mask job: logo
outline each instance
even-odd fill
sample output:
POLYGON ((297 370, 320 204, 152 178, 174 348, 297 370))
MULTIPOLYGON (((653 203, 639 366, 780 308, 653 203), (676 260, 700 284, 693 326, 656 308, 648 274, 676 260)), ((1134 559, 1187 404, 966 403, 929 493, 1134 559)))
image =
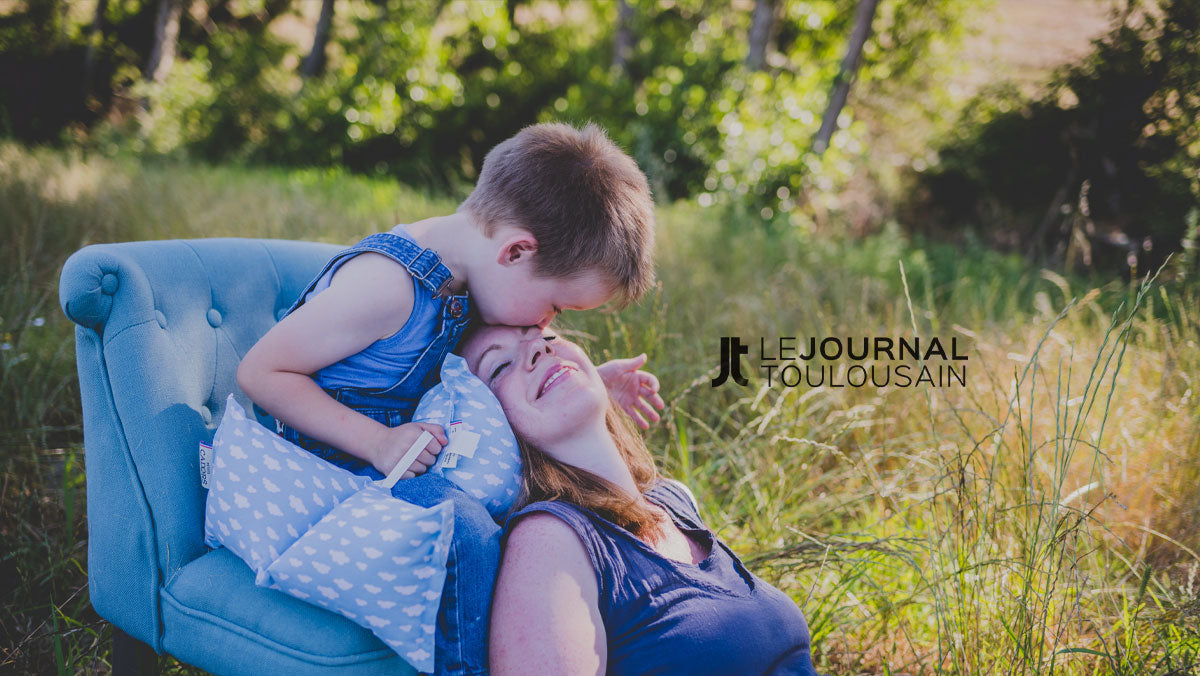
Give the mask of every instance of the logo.
MULTIPOLYGON (((938 337, 877 336, 808 338, 804 344, 796 336, 787 336, 771 341, 764 337, 759 337, 757 353, 752 361, 769 387, 779 383, 786 387, 905 387, 950 387, 966 385, 968 355, 962 352, 957 337, 951 337, 947 343, 938 337)), ((749 355, 750 347, 738 336, 724 336, 720 340, 719 375, 711 381, 712 388, 721 386, 731 379, 741 387, 750 383, 742 370, 742 357, 749 355)))
POLYGON ((712 387, 723 385, 731 375, 738 385, 746 386, 749 382, 741 373, 741 356, 747 354, 749 350, 748 346, 743 345, 739 337, 721 337, 720 373, 712 382, 712 387))

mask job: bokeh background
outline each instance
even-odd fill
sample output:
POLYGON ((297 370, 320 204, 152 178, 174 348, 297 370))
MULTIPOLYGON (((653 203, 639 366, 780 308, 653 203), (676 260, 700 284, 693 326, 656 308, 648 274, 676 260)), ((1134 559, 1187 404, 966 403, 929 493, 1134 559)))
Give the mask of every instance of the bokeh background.
POLYGON ((68 254, 91 242, 206 236, 284 237, 346 243, 401 222, 447 213, 468 193, 489 148, 526 125, 548 120, 600 123, 646 172, 659 205, 658 289, 635 308, 564 317, 563 325, 599 359, 648 352, 670 407, 647 438, 663 469, 694 487, 707 522, 760 574, 792 595, 810 619, 819 668, 830 673, 1188 674, 1200 669, 1200 412, 1195 391, 1200 374, 1200 261, 1200 0, 0 0, 0 443, 0 672, 105 673, 111 630, 87 603, 86 493, 72 329, 57 307, 57 275, 68 254), (970 352, 968 387, 936 389, 735 386, 713 387, 720 336, 913 336, 956 337, 970 352))

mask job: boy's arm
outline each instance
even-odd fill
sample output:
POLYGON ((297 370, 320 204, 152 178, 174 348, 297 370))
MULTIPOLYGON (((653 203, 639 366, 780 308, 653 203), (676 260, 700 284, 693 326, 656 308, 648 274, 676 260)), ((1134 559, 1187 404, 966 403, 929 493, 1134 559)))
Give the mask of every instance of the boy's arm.
POLYGON ((657 421, 661 418, 654 409, 663 409, 665 404, 658 392, 660 383, 653 374, 638 369, 647 362, 647 355, 643 353, 637 357, 611 360, 596 367, 610 394, 621 406, 635 423, 643 429, 649 429, 650 424, 657 421))
MULTIPOLYGON (((238 386, 257 404, 296 430, 369 462, 386 474, 408 447, 398 448, 407 439, 410 445, 421 429, 389 428, 335 401, 311 378, 311 374, 365 348, 372 343, 401 329, 411 313, 414 301, 412 278, 402 266, 380 254, 366 253, 354 257, 337 271, 328 287, 270 329, 244 357, 237 371, 238 386)), ((429 426, 436 442, 443 446, 447 439, 439 426, 429 426)))

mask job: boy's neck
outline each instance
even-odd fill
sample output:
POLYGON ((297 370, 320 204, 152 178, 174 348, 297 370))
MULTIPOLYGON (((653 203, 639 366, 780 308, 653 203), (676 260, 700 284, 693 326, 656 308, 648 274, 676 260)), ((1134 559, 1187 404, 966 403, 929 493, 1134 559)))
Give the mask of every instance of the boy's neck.
POLYGON ((460 294, 469 288, 469 280, 474 262, 489 254, 489 240, 466 213, 458 212, 449 215, 426 218, 405 227, 419 245, 437 253, 453 278, 445 290, 452 294, 460 294))

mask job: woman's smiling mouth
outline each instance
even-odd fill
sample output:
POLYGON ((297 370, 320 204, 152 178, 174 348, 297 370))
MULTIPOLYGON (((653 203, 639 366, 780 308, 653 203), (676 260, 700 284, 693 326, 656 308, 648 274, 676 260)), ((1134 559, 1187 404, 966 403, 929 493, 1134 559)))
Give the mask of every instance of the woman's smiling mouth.
POLYGON ((559 364, 549 369, 534 399, 539 398, 554 385, 569 375, 569 373, 578 370, 573 367, 563 363, 559 364))

